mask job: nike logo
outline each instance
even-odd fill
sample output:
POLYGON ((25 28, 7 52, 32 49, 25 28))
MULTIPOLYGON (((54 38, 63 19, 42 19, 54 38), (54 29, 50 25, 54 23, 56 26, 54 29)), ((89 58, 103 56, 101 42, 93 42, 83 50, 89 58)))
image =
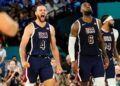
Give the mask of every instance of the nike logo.
POLYGON ((84 24, 86 23, 82 24, 82 26, 86 25, 84 24))

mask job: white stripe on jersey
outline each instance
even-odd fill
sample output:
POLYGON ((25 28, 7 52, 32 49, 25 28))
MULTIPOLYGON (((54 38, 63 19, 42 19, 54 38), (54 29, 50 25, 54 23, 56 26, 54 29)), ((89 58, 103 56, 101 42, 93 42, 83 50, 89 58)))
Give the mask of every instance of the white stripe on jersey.
MULTIPOLYGON (((81 30, 81 25, 78 19, 77 21, 79 24, 78 37, 78 45, 79 43, 78 47, 79 45, 78 57, 77 56, 78 60, 78 67, 80 67, 80 52, 81 50, 80 39, 79 35, 81 30)), ((78 77, 81 82, 81 78, 78 71, 78 77)), ((80 70, 79 69, 79 71, 80 71, 80 70)))
POLYGON ((100 20, 96 18, 96 20, 97 26, 99 30, 101 29, 99 25, 99 22, 100 20))
POLYGON ((33 26, 33 32, 31 36, 31 49, 29 54, 31 55, 31 54, 33 50, 33 36, 35 33, 35 29, 36 29, 33 23, 32 22, 33 26))
POLYGON ((78 45, 79 43, 78 47, 79 45, 78 57, 78 68, 80 65, 79 66, 80 61, 79 63, 80 59, 80 55, 79 55, 81 51, 80 39, 79 35, 81 30, 81 25, 78 19, 77 21, 79 24, 78 37, 78 45))

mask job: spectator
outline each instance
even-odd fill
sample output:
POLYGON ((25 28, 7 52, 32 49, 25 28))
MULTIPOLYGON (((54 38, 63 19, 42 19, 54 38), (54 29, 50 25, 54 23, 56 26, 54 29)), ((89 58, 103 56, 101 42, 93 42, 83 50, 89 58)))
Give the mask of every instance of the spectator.
POLYGON ((58 4, 59 2, 59 0, 53 0, 54 4, 58 4))
POLYGON ((53 0, 47 0, 45 6, 46 6, 48 11, 48 15, 50 18, 54 18, 55 15, 57 10, 58 10, 58 7, 54 4, 53 0))
POLYGON ((115 66, 116 79, 116 86, 120 86, 120 66, 118 65, 115 66))
POLYGON ((17 86, 21 85, 24 86, 24 85, 21 78, 21 70, 20 70, 18 66, 17 68, 17 62, 15 60, 11 60, 9 65, 10 67, 11 68, 7 70, 7 73, 4 79, 7 85, 8 86, 17 86))
POLYGON ((2 58, 1 63, 3 63, 6 56, 6 51, 3 46, 1 41, 0 43, 0 57, 2 58))
MULTIPOLYGON (((61 84, 63 80, 61 80, 65 77, 65 79, 64 83, 65 81, 64 85, 70 86, 70 78, 71 66, 69 55, 67 55, 66 58, 66 60, 61 62, 62 63, 62 67, 64 72, 62 76, 64 76, 64 77, 60 77, 60 81, 59 79, 60 84, 61 84)), ((58 86, 59 86, 59 85, 58 84, 58 86)))
POLYGON ((12 56, 12 60, 15 60, 17 64, 17 65, 20 69, 21 70, 22 70, 22 66, 20 62, 21 61, 18 61, 16 56, 12 56))
POLYGON ((0 77, 0 82, 2 82, 2 80, 5 74, 5 66, 3 62, 1 62, 2 61, 2 57, 0 57, 0 77))
MULTIPOLYGON (((22 70, 22 66, 20 62, 21 61, 18 61, 16 56, 12 56, 12 60, 14 60, 15 61, 17 65, 15 66, 17 67, 21 70, 22 70)), ((7 69, 10 69, 10 65, 9 66, 8 64, 7 69)))
POLYGON ((58 14, 64 12, 66 8, 64 7, 66 7, 66 3, 65 0, 59 0, 59 2, 57 3, 54 2, 55 6, 58 8, 56 12, 58 14))

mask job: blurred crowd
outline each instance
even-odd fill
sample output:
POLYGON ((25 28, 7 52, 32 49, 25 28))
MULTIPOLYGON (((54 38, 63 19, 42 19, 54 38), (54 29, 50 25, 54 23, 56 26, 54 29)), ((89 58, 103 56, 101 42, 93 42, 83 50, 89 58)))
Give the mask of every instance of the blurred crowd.
MULTIPOLYGON (((20 62, 18 61, 16 56, 12 56, 12 59, 8 61, 5 60, 5 58, 7 55, 5 48, 5 47, 14 46, 19 46, 24 29, 26 25, 35 19, 35 13, 34 15, 35 9, 35 5, 39 4, 40 3, 44 3, 48 10, 48 12, 47 21, 49 22, 56 27, 56 20, 57 21, 61 18, 66 17, 64 16, 70 15, 75 11, 80 8, 80 1, 78 0, 0 0, 0 7, 10 15, 14 20, 18 22, 19 26, 19 31, 16 36, 12 38, 8 37, 1 33, 0 34, 0 86, 20 86, 18 85, 24 86, 24 80, 25 80, 23 76, 24 76, 24 72, 20 62)), ((65 86, 70 86, 70 83, 73 83, 69 80, 72 79, 74 79, 74 74, 72 71, 72 76, 70 79, 70 75, 71 67, 69 57, 65 58, 67 59, 62 60, 63 69, 66 71, 60 76, 56 75, 56 86, 64 85, 65 86)), ((41 86, 42 86, 42 83, 39 84, 39 78, 37 83, 36 81, 36 86, 40 85, 41 86)), ((60 33, 58 29, 56 28, 56 33, 60 33)), ((57 41, 59 41, 59 36, 55 36, 57 37, 57 41)), ((67 40, 63 41, 65 42, 66 41, 67 43, 67 40)), ((54 59, 52 62, 54 63, 54 59)), ((53 67, 55 68, 54 64, 53 67)), ((66 36, 67 38, 67 35, 66 36)))
POLYGON ((41 3, 41 2, 44 3, 48 10, 48 15, 47 19, 52 25, 53 23, 54 27, 56 22, 59 18, 61 14, 63 18, 63 15, 67 13, 69 11, 70 13, 74 11, 75 10, 80 7, 80 1, 78 0, 0 0, 0 5, 2 8, 4 10, 16 21, 19 23, 19 31, 15 37, 13 38, 6 37, 1 35, 3 34, 0 34, 1 36, 0 40, 4 42, 4 44, 6 47, 9 46, 18 46, 21 40, 21 39, 25 26, 29 23, 35 19, 35 5, 41 3))
MULTIPOLYGON (((78 11, 79 13, 80 4, 80 0, 0 0, 0 5, 4 11, 5 10, 15 21, 17 21, 19 25, 19 31, 16 36, 12 38, 5 36, 3 36, 5 35, 0 33, 0 86, 20 86, 18 85, 24 86, 24 84, 25 78, 23 78, 24 74, 24 72, 20 62, 18 61, 16 56, 12 56, 12 59, 9 61, 5 61, 6 53, 6 51, 4 47, 15 46, 19 46, 24 29, 26 25, 35 19, 35 13, 34 15, 35 9, 35 5, 41 3, 41 2, 44 3, 48 10, 48 12, 47 21, 48 21, 56 28, 57 34, 56 38, 59 43, 60 41, 60 44, 64 45, 63 47, 68 45, 67 44, 68 38, 68 34, 65 33, 65 34, 62 40, 61 37, 61 32, 57 29, 56 25, 56 21, 60 20, 59 19, 72 14, 73 13, 78 11), (61 39, 63 42, 65 43, 61 43, 61 39)), ((62 66, 64 71, 63 71, 62 75, 56 75, 55 80, 56 78, 56 86, 80 86, 79 77, 77 74, 77 69, 72 69, 71 71, 72 66, 70 62, 70 58, 68 54, 65 58, 61 60, 62 66)), ((116 66, 117 82, 117 86, 120 86, 120 68, 117 64, 116 66)), ((37 83, 36 81, 36 86, 43 86, 41 82, 40 84, 39 78, 37 83)), ((53 59, 51 63, 53 66, 54 69, 55 67, 55 60, 53 59)), ((67 51, 67 47, 66 47, 66 51, 67 51)))

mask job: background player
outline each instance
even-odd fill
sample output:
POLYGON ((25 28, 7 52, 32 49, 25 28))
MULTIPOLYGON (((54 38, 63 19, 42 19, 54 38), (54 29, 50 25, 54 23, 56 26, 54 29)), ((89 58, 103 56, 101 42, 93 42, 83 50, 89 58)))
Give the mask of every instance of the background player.
POLYGON ((114 64, 113 57, 115 57, 119 64, 119 56, 116 48, 117 42, 117 41, 119 34, 117 30, 113 28, 114 26, 114 21, 112 17, 113 16, 108 15, 104 15, 101 19, 101 20, 103 23, 103 25, 101 29, 102 34, 105 44, 105 48, 107 52, 108 58, 109 56, 110 63, 107 69, 106 68, 106 73, 105 73, 108 85, 109 86, 116 86, 115 72, 115 68, 114 64))
POLYGON ((101 55, 100 47, 102 49, 102 53, 106 64, 105 63, 105 67, 106 69, 109 63, 108 57, 105 51, 104 47, 104 43, 100 32, 99 29, 101 26, 101 24, 99 20, 91 16, 93 12, 91 6, 88 2, 84 2, 81 6, 81 11, 83 16, 75 22, 73 24, 71 28, 71 30, 69 40, 69 45, 68 50, 69 48, 69 53, 71 60, 72 64, 76 65, 75 64, 75 51, 74 47, 75 45, 76 37, 78 37, 79 52, 78 59, 79 68, 80 68, 79 72, 82 82, 82 86, 88 86, 89 79, 90 77, 90 72, 92 75, 95 79, 94 85, 97 86, 105 86, 104 72, 103 61, 101 55))

